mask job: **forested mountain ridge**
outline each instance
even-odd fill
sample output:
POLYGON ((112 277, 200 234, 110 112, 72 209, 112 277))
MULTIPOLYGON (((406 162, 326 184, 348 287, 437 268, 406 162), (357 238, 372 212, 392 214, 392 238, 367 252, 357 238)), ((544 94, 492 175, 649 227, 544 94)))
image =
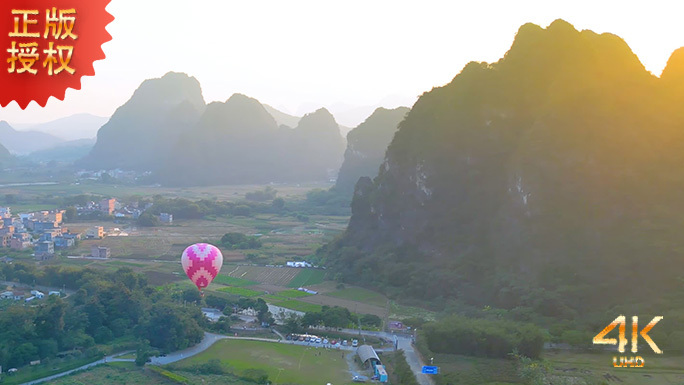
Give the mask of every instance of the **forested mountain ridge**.
POLYGON ((334 173, 341 163, 345 143, 339 132, 339 127, 330 113, 324 109, 305 115, 295 129, 280 125, 258 100, 236 93, 224 103, 216 102, 209 105, 197 124, 180 139, 172 153, 181 155, 169 159, 159 173, 159 181, 169 185, 204 185, 283 182, 302 182, 328 180, 328 172, 334 173))
POLYGON ((677 279, 684 276, 682 267, 684 190, 684 70, 682 49, 674 53, 660 79, 649 73, 623 40, 614 35, 579 30, 559 19, 545 29, 530 23, 521 27, 510 50, 495 64, 471 62, 447 85, 423 94, 403 122, 388 149, 377 179, 362 178, 356 186, 350 223, 343 237, 318 251, 342 280, 375 284, 391 294, 442 302, 445 297, 479 306, 490 305, 508 309, 528 309, 551 317, 568 317, 619 303, 645 301, 681 286, 677 279))
POLYGON ((300 118, 296 127, 279 126, 272 114, 277 110, 265 108, 258 100, 236 93, 225 102, 213 102, 206 107, 199 82, 186 74, 170 72, 161 78, 146 80, 135 92, 129 101, 119 108, 107 123, 99 130, 96 144, 87 156, 77 161, 76 165, 89 169, 120 169, 152 172, 152 180, 168 185, 184 186, 251 183, 328 181, 340 167, 345 145, 334 117, 324 108, 300 118))
POLYGON ((194 125, 205 108, 205 104, 200 85, 196 79, 185 74, 170 72, 161 78, 145 80, 134 93, 130 100, 118 109, 106 124, 99 129, 95 145, 88 156, 77 163, 81 166, 90 169, 112 169, 117 168, 131 170, 148 171, 155 170, 162 165, 182 134, 194 125))
POLYGON ((366 120, 347 134, 347 147, 344 161, 338 175, 335 190, 351 195, 354 191, 354 186, 360 177, 365 176, 374 177, 378 172, 379 167, 382 163, 388 146, 397 130, 397 126, 404 118, 410 109, 403 107, 390 110, 380 107, 366 120))

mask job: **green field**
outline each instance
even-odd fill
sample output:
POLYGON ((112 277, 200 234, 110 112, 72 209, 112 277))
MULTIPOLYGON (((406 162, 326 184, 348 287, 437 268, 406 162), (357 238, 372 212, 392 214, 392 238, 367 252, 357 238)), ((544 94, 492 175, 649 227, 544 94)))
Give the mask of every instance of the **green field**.
POLYGON ((295 288, 314 285, 319 284, 324 282, 327 271, 315 269, 304 269, 296 275, 289 283, 286 287, 295 288))
POLYGON ((381 307, 386 306, 387 300, 385 296, 381 294, 367 289, 361 288, 348 288, 324 294, 327 296, 355 301, 381 307))
POLYGON ((287 300, 283 301, 270 302, 274 305, 297 311, 304 312, 322 312, 322 306, 320 305, 307 303, 295 300, 287 300))
POLYGON ((142 369, 137 367, 132 363, 115 362, 110 364, 100 365, 94 368, 76 373, 50 382, 50 384, 61 385, 80 385, 105 384, 135 384, 158 385, 170 385, 175 383, 147 370, 142 369))
POLYGON ((251 281, 246 279, 237 278, 221 274, 216 277, 213 282, 225 285, 237 287, 243 287, 250 286, 258 284, 258 282, 251 281))
POLYGON ((249 369, 261 369, 268 373, 270 381, 274 384, 281 384, 318 385, 328 383, 332 383, 336 385, 351 383, 351 376, 343 353, 294 345, 253 341, 235 340, 221 340, 204 352, 194 357, 179 362, 172 366, 175 373, 179 369, 192 367, 193 365, 206 363, 213 359, 219 359, 224 368, 238 375, 249 369))
POLYGON ((44 364, 33 367, 25 367, 20 369, 16 374, 10 376, 2 374, 2 383, 4 385, 21 384, 30 381, 77 368, 95 361, 99 358, 84 358, 82 359, 73 359, 60 363, 48 364, 44 364))
POLYGON ((249 289, 242 287, 233 287, 229 286, 221 288, 217 289, 217 291, 223 292, 244 297, 253 297, 260 296, 263 292, 249 289))

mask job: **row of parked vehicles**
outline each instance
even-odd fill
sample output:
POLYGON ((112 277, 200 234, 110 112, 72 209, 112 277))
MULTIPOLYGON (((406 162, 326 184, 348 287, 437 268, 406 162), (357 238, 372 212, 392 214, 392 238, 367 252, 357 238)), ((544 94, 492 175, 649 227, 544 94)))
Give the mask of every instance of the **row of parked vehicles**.
MULTIPOLYGON (((323 338, 313 335, 303 334, 305 335, 293 334, 289 334, 286 336, 286 340, 291 341, 295 341, 311 343, 319 344, 337 346, 335 345, 345 346, 349 346, 350 344, 348 340, 340 340, 323 338)), ((351 347, 358 347, 358 340, 354 338, 351 342, 351 347)))

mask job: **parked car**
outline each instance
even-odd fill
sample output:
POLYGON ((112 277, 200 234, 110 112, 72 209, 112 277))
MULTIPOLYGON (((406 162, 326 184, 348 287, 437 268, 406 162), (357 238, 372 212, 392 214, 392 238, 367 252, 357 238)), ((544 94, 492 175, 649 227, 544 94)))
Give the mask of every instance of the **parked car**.
POLYGON ((338 341, 334 339, 330 342, 332 345, 336 345, 338 341))
POLYGON ((352 380, 353 382, 364 383, 366 382, 366 379, 362 377, 358 376, 353 376, 352 380))
POLYGON ((352 342, 352 347, 358 347, 358 340, 354 339, 352 342))
POLYGON ((318 344, 322 343, 322 339, 320 338, 316 338, 315 343, 319 343, 318 344))
POLYGON ((327 339, 323 339, 323 344, 329 344, 329 340, 327 339))
POLYGON ((343 346, 348 346, 348 342, 347 340, 343 340, 342 343, 343 346))

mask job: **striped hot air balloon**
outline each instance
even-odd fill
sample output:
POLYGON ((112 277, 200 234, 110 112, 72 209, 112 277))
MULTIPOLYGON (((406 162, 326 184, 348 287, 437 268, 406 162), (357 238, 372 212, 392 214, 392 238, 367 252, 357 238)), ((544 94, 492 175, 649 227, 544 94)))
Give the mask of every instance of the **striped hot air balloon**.
POLYGON ((219 273, 223 263, 223 257, 221 251, 215 246, 203 243, 199 243, 190 246, 184 250, 181 260, 183 268, 186 274, 197 287, 201 291, 208 286, 219 273))

